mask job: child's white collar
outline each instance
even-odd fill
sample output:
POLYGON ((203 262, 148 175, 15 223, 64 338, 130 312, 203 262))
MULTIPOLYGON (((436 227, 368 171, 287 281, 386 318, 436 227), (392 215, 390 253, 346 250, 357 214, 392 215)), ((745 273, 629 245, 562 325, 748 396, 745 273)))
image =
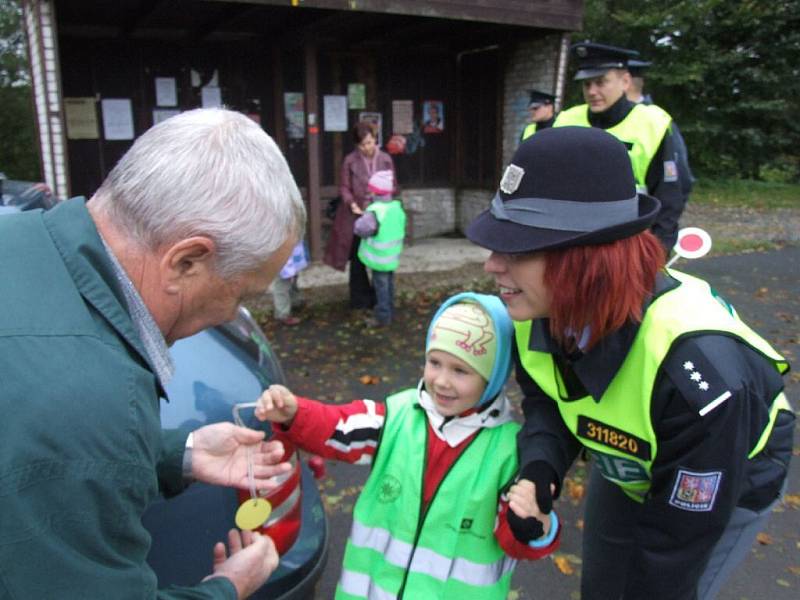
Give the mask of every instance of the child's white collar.
POLYGON ((425 410, 432 428, 437 437, 445 442, 451 447, 455 447, 480 428, 490 428, 499 426, 512 420, 510 400, 509 401, 503 389, 490 406, 480 412, 475 412, 463 417, 453 417, 445 422, 446 418, 439 413, 431 397, 423 388, 423 380, 418 387, 418 401, 421 407, 425 410))

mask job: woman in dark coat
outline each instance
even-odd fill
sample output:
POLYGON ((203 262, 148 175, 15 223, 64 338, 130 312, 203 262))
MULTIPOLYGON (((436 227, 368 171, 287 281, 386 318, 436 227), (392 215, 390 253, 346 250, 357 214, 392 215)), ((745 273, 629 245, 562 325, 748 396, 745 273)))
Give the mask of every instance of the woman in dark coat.
POLYGON ((375 303, 375 295, 368 276, 366 268, 357 257, 358 239, 354 241, 353 226, 356 219, 371 202, 371 198, 367 189, 368 180, 375 171, 390 169, 394 173, 394 165, 390 155, 380 150, 377 145, 373 126, 366 122, 359 122, 352 128, 352 133, 355 149, 345 157, 341 168, 340 190, 341 202, 336 213, 332 229, 323 260, 328 265, 338 270, 344 270, 346 263, 350 261, 349 283, 350 293, 350 307, 355 309, 372 308, 375 303))

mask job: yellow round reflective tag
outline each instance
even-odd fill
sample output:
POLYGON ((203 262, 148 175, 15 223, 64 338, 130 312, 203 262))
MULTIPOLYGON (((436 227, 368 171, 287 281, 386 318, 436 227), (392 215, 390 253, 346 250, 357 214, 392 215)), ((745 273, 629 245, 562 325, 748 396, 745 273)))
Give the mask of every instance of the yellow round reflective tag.
POLYGON ((272 507, 269 501, 262 498, 256 498, 254 499, 249 499, 242 503, 238 509, 235 516, 235 522, 238 528, 244 530, 253 530, 263 525, 269 517, 272 511, 272 507))

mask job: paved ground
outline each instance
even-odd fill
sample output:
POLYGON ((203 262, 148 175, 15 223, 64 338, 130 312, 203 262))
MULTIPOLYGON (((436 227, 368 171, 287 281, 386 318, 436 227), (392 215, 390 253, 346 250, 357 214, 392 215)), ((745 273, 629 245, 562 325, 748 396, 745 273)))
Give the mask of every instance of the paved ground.
MULTIPOLYGON (((442 296, 451 290, 486 286, 478 263, 458 260, 446 271, 399 274, 400 290, 407 289, 400 301, 400 314, 390 329, 371 332, 361 328, 361 317, 344 308, 344 302, 327 302, 333 297, 344 299, 345 288, 339 283, 320 283, 307 272, 302 277, 315 284, 305 292, 312 305, 299 313, 307 320, 295 328, 279 328, 268 317, 262 321, 284 365, 290 384, 299 392, 337 403, 358 397, 381 398, 391 392, 414 384, 421 373, 421 356, 426 325, 442 296)), ((800 247, 786 247, 780 250, 707 258, 675 266, 708 278, 737 308, 742 315, 794 363, 798 365, 800 310, 800 247)), ((792 465, 788 500, 774 512, 765 536, 719 597, 724 600, 796 599, 800 591, 800 457, 792 465)), ((548 559, 519 566, 513 581, 513 597, 519 600, 538 598, 577 599, 580 556, 580 531, 582 466, 578 464, 571 474, 573 497, 567 492, 558 507, 565 524, 562 547, 555 560, 548 559)), ((331 555, 316 597, 331 598, 341 563, 341 554, 350 524, 351 508, 367 475, 365 468, 328 462, 328 478, 320 483, 331 520, 331 555)), ((468 243, 457 240, 434 240, 415 245, 423 258, 434 256, 439 260, 462 246, 465 252, 473 252, 468 243)), ((796 407, 800 398, 800 376, 792 372, 787 378, 788 395, 796 407)), ((762 240, 764 231, 753 234, 762 240)))

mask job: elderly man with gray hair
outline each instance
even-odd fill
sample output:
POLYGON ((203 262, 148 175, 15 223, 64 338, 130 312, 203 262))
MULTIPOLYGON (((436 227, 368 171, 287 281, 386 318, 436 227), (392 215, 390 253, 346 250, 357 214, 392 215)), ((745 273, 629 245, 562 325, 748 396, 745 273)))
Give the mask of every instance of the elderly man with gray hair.
POLYGON ((228 539, 230 554, 222 542, 208 552, 213 572, 195 587, 158 590, 155 575, 145 562, 150 541, 140 517, 158 493, 178 494, 192 480, 247 489, 247 453, 252 454, 257 489, 271 489, 271 476, 288 471, 279 442, 264 442, 264 434, 222 422, 188 432, 161 430, 158 404, 174 368, 167 348, 174 341, 233 318, 241 300, 264 292, 287 258, 305 225, 305 208, 286 161, 271 138, 244 115, 220 109, 198 109, 178 115, 151 128, 134 143, 88 203, 75 197, 49 210, 6 216, 0 222, 0 409, 0 597, 24 598, 244 598, 259 588, 277 565, 277 554, 269 537, 232 530, 228 539), (47 370, 35 368, 47 356, 47 370))

